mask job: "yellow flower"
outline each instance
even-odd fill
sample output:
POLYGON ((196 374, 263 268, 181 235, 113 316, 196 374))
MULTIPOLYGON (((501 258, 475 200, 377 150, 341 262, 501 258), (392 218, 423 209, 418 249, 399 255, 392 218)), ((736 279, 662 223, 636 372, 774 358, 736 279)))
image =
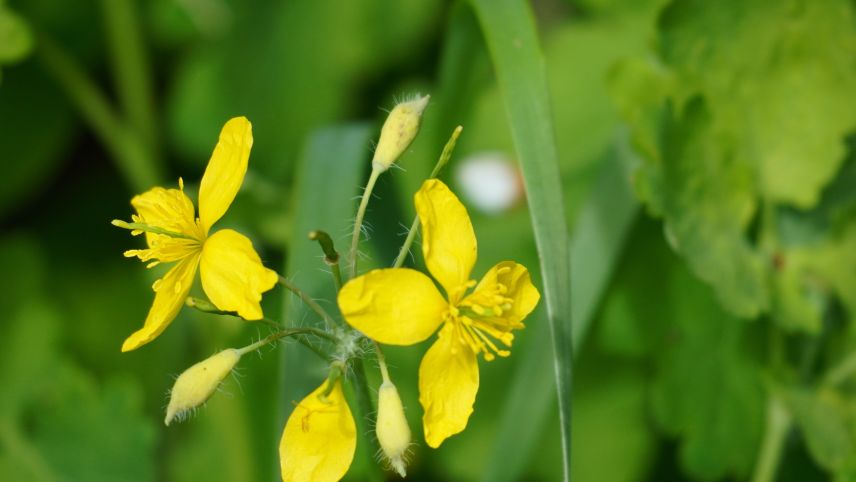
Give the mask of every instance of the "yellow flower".
POLYGON ((340 480, 347 472, 352 462, 356 446, 356 430, 354 420, 343 393, 341 379, 337 379, 330 388, 330 381, 326 381, 297 405, 287 421, 279 447, 282 482, 334 482, 340 480))
POLYGON ((179 189, 154 188, 133 198, 131 204, 138 213, 132 216, 133 223, 114 221, 115 225, 132 229, 135 236, 144 232, 148 248, 126 251, 125 256, 138 258, 143 261, 150 261, 148 268, 165 261, 177 263, 162 277, 154 283, 155 298, 142 328, 126 339, 122 347, 123 352, 133 350, 153 340, 166 328, 177 315, 191 288, 198 267, 204 292, 220 310, 237 312, 242 318, 249 320, 261 319, 263 315, 260 303, 262 293, 269 290, 276 284, 278 277, 275 272, 264 267, 250 240, 233 230, 225 229, 209 234, 212 225, 224 215, 239 190, 246 172, 250 150, 253 142, 250 122, 244 117, 236 117, 225 124, 202 179, 199 194, 199 218, 195 217, 194 205, 183 191, 183 181, 179 179, 179 189))
POLYGON ((429 277, 415 270, 400 268, 374 270, 347 283, 338 294, 338 305, 349 324, 380 343, 407 346, 425 340, 441 326, 437 340, 424 356, 419 369, 420 402, 424 410, 423 423, 427 444, 436 449, 448 437, 464 430, 471 413, 479 382, 477 356, 480 352, 488 362, 494 355, 507 356, 510 352, 497 346, 496 341, 510 348, 513 338, 512 330, 524 327, 522 321, 536 306, 540 296, 524 266, 511 261, 504 261, 492 267, 477 285, 469 278, 477 256, 477 245, 471 222, 465 208, 445 184, 437 180, 427 180, 415 196, 415 204, 422 225, 423 253, 428 270, 447 293, 444 297, 429 277))

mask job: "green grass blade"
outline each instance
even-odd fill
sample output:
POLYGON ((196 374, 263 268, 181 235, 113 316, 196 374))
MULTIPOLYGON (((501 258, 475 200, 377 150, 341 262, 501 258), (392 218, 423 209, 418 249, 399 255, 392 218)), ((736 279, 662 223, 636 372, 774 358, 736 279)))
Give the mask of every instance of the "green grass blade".
POLYGON ((565 480, 570 480, 570 436, 572 349, 569 234, 563 209, 563 200, 544 61, 540 48, 534 18, 528 4, 520 0, 471 0, 489 49, 505 104, 513 138, 523 175, 540 262, 543 280, 543 290, 554 348, 554 363, 562 437, 565 480))
MULTIPOLYGON (((604 160, 598 177, 574 227, 571 251, 571 275, 576 287, 571 293, 573 328, 573 346, 576 350, 584 339, 607 288, 617 261, 621 256, 626 238, 639 210, 629 179, 628 170, 631 159, 626 148, 619 146, 612 149, 604 160)), ((550 352, 539 348, 549 343, 549 332, 542 320, 528 322, 530 332, 524 340, 525 346, 518 348, 522 355, 508 389, 508 394, 499 424, 493 452, 482 480, 499 482, 519 480, 526 468, 533 450, 538 444, 554 400, 551 395, 555 385, 549 374, 550 352)))
MULTIPOLYGON (((349 229, 353 221, 354 209, 353 199, 358 195, 369 162, 371 126, 363 123, 337 126, 318 130, 310 138, 297 169, 294 195, 288 208, 293 214, 293 230, 287 249, 286 276, 316 300, 335 300, 335 291, 332 277, 323 261, 323 254, 317 243, 308 238, 309 231, 319 229, 330 233, 341 254, 346 247, 349 229)), ((293 406, 291 401, 299 401, 321 383, 326 375, 324 362, 304 347, 295 344, 284 346, 281 352, 281 419, 283 425, 293 406)), ((285 323, 291 327, 305 326, 313 323, 320 323, 312 312, 294 296, 287 294, 284 298, 285 323)), ((358 452, 366 450, 366 444, 360 440, 352 469, 352 475, 368 469, 365 455, 358 452)), ((328 310, 335 312, 335 306, 324 306, 328 310)), ((356 416, 359 412, 356 407, 351 407, 356 416)), ((365 473, 359 478, 369 479, 365 473)))

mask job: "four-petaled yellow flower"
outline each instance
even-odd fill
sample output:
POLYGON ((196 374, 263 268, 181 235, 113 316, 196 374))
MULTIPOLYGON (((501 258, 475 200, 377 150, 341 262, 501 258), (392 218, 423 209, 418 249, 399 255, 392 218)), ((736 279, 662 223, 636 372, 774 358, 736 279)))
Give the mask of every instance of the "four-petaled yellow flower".
POLYGON ((202 286, 209 299, 221 310, 235 312, 246 320, 262 319, 261 295, 276 284, 278 277, 275 272, 264 267, 250 240, 232 229, 225 229, 209 234, 212 225, 224 215, 239 190, 246 172, 250 150, 253 142, 250 122, 244 117, 236 117, 225 124, 202 179, 199 192, 199 217, 196 217, 193 203, 183 191, 183 182, 179 179, 179 189, 154 188, 133 198, 131 204, 138 213, 132 216, 133 223, 114 221, 116 225, 133 229, 132 234, 137 235, 145 232, 148 249, 128 250, 125 256, 138 258, 143 261, 150 261, 148 268, 164 261, 177 263, 163 277, 154 283, 155 298, 142 328, 126 339, 122 347, 123 352, 133 350, 153 340, 165 329, 178 314, 187 297, 199 268, 202 286))
POLYGON ((424 259, 429 271, 446 292, 445 299, 429 277, 415 270, 402 268, 378 269, 350 281, 340 291, 337 302, 348 324, 381 343, 396 345, 410 345, 425 340, 442 325, 437 340, 424 356, 419 369, 420 402, 424 410, 423 423, 426 442, 435 449, 448 437, 462 431, 466 426, 477 393, 479 381, 477 356, 480 352, 486 360, 492 360, 495 354, 506 357, 510 352, 497 346, 497 341, 510 348, 513 338, 512 330, 524 327, 522 321, 536 306, 540 298, 525 267, 512 261, 504 261, 492 267, 477 285, 469 278, 477 256, 477 244, 473 228, 466 209, 444 183, 433 179, 425 182, 415 196, 416 209, 421 221, 424 259))

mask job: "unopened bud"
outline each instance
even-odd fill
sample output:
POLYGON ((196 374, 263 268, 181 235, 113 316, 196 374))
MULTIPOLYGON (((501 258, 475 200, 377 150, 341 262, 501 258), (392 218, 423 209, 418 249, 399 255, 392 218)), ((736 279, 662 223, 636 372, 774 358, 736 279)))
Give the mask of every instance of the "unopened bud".
POLYGON ((380 387, 378 393, 378 411, 376 429, 376 434, 384 455, 390 465, 402 477, 406 477, 406 456, 411 440, 411 433, 404 412, 403 406, 395 385, 388 381, 384 381, 380 387))
POLYGON ((241 355, 236 349, 226 349, 192 366, 183 372, 176 380, 170 394, 170 399, 167 409, 165 423, 167 427, 174 419, 183 420, 188 413, 206 402, 217 389, 222 381, 231 371, 240 359, 241 355))
POLYGON ((382 128, 381 133, 372 162, 372 167, 381 172, 386 171, 403 153, 415 138, 420 128, 422 114, 431 96, 427 95, 397 104, 390 112, 382 128))

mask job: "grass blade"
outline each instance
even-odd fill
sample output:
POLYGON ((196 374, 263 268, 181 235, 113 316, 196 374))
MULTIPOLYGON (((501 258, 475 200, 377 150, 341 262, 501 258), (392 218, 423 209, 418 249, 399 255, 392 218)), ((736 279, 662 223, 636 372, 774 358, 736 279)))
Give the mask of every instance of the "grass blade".
MULTIPOLYGON (((571 275, 576 287, 571 294, 573 329, 573 349, 581 345, 608 285, 617 261, 621 255, 626 237, 638 213, 638 203, 634 197, 628 173, 630 162, 629 151, 621 146, 611 149, 601 166, 599 175, 574 227, 571 251, 571 275)), ((550 352, 539 348, 549 343, 549 334, 543 320, 534 320, 527 324, 532 332, 524 339, 526 346, 518 348, 522 356, 508 390, 508 398, 503 409, 490 462, 482 480, 499 482, 519 480, 527 466, 533 449, 537 446, 554 399, 551 395, 555 385, 549 374, 550 352)))
POLYGON ((504 100, 514 143, 522 170, 543 279, 543 289, 554 350, 554 363, 563 449, 564 480, 570 480, 570 433, 572 362, 572 345, 570 279, 570 240, 563 208, 563 199, 543 55, 540 49, 535 22, 528 4, 520 0, 471 0, 491 55, 497 78, 504 100))

